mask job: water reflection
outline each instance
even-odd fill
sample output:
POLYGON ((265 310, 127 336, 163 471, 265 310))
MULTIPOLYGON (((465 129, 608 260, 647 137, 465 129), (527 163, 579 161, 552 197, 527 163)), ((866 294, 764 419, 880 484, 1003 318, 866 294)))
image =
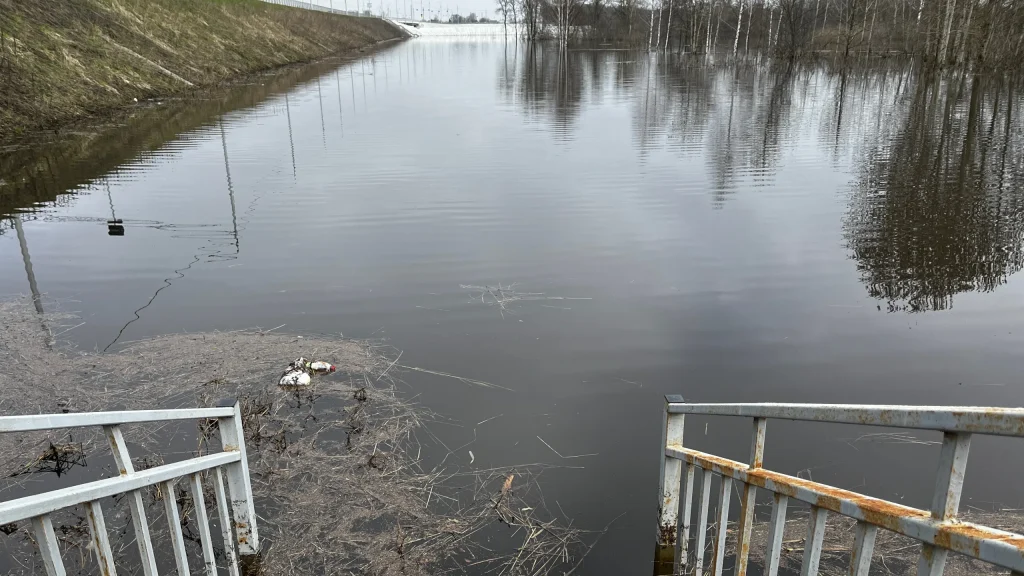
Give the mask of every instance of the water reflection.
POLYGON ((908 95, 896 94, 895 134, 877 139, 867 151, 855 184, 845 225, 847 242, 870 295, 885 301, 887 309, 917 312, 951 308, 954 294, 972 291, 991 292, 1024 266, 1021 243, 1024 236, 1024 199, 1020 193, 1024 178, 1020 163, 1020 137, 1014 134, 1020 125, 1013 116, 1016 99, 1014 85, 989 81, 978 76, 953 78, 917 78, 908 95))
MULTIPOLYGON (((520 51, 518 46, 507 46, 502 65, 502 72, 499 76, 499 89, 507 101, 515 103, 523 113, 533 119, 545 117, 559 137, 571 139, 574 125, 580 111, 582 98, 586 87, 585 76, 587 72, 586 61, 590 59, 586 53, 569 52, 557 49, 554 45, 525 43, 520 51), (513 54, 512 61, 508 61, 510 50, 513 54)), ((595 75, 591 69, 591 78, 601 78, 600 70, 595 75)))
POLYGON ((206 99, 170 100, 150 103, 123 119, 123 125, 106 128, 98 127, 85 132, 62 133, 51 140, 33 147, 3 152, 0 159, 0 219, 20 211, 32 211, 34 207, 47 203, 54 207, 68 207, 78 193, 92 182, 104 179, 131 158, 159 151, 166 144, 181 135, 210 124, 222 115, 251 108, 273 96, 287 93, 299 84, 317 79, 323 74, 338 67, 338 61, 327 61, 262 77, 258 81, 240 88, 227 89, 206 99))
POLYGON ((607 95, 630 104, 633 146, 640 160, 653 150, 668 147, 706 159, 710 198, 720 208, 744 181, 757 186, 770 185, 782 155, 793 148, 807 124, 817 126, 816 142, 839 164, 852 157, 854 179, 843 235, 870 296, 883 301, 888 311, 947 310, 957 292, 993 290, 1021 269, 1024 217, 1019 189, 1022 182, 1020 122, 1013 113, 1020 97, 1014 83, 961 75, 946 78, 924 77, 909 63, 884 63, 874 66, 834 68, 752 60, 728 67, 709 66, 704 59, 622 51, 561 51, 552 46, 540 46, 505 54, 498 92, 532 121, 546 123, 560 139, 571 140, 584 103, 598 106, 607 95))

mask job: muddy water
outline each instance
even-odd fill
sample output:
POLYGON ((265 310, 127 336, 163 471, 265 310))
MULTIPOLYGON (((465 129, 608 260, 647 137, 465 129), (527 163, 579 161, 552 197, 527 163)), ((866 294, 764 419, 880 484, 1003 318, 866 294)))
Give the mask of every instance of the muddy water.
MULTIPOLYGON (((496 389, 405 369, 408 392, 443 417, 423 439, 435 461, 449 455, 467 469, 533 463, 560 465, 543 476, 547 507, 592 530, 611 526, 587 561, 586 573, 608 575, 649 571, 655 524, 657 449, 663 394, 680 393, 693 402, 770 401, 1024 405, 1021 366, 1024 361, 1024 199, 1022 87, 1003 78, 929 77, 902 62, 843 70, 833 66, 727 65, 614 51, 557 52, 486 41, 416 40, 352 62, 335 62, 276 76, 199 103, 148 103, 123 128, 6 154, 0 160, 0 295, 39 293, 86 321, 66 335, 83 349, 114 349, 128 341, 164 333, 252 327, 382 338, 404 352, 398 364, 485 381, 496 389), (110 218, 123 219, 124 236, 107 235, 110 218)), ((935 435, 879 436, 877 430, 772 421, 768 429, 766 466, 927 508, 938 449, 935 435)), ((1006 479, 1024 473, 1020 442, 976 438, 963 504, 1024 508, 1024 491, 1006 479)), ((693 419, 687 424, 687 443, 742 460, 748 447, 749 421, 693 419)))

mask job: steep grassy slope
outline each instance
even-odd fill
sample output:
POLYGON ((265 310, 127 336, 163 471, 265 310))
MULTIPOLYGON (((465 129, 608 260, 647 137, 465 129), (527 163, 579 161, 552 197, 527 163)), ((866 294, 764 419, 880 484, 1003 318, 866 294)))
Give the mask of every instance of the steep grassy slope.
POLYGON ((274 5, 255 0, 0 0, 0 142, 13 140, 34 129, 55 127, 138 99, 180 93, 256 71, 351 50, 403 35, 396 27, 377 19, 341 16, 274 5))

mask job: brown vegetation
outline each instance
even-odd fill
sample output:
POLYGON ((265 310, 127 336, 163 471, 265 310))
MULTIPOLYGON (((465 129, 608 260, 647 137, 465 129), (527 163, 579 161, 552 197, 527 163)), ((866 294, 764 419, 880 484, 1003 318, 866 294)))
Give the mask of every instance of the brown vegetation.
MULTIPOLYGON (((420 445, 417 435, 432 436, 426 424, 433 416, 396 395, 397 354, 385 344, 330 337, 288 335, 276 330, 172 335, 129 344, 120 352, 84 354, 56 347, 53 336, 75 319, 35 313, 29 301, 0 302, 0 386, 7 392, 0 406, 5 414, 214 405, 221 398, 237 398, 241 406, 262 544, 261 574, 422 574, 490 570, 510 575, 572 572, 586 552, 581 531, 567 527, 546 510, 534 478, 544 467, 535 465, 480 470, 458 465, 452 452, 441 443, 420 445), (275 384, 287 362, 300 355, 331 361, 339 370, 299 389, 284 389, 275 384), (436 466, 426 470, 422 458, 431 451, 444 459, 436 466)), ((78 482, 117 473, 102 433, 94 428, 0 436, 0 499, 7 500, 54 487, 55 471, 78 482)), ((220 447, 212 427, 199 424, 124 427, 137 469, 143 469, 220 447)), ((95 573, 84 515, 72 508, 53 516, 69 574, 95 573)), ((30 525, 22 523, 0 527, 0 571, 9 574, 31 574, 36 560, 30 525)), ((104 503, 112 546, 124 572, 132 573, 133 535, 123 499, 104 503)), ((181 521, 192 560, 201 558, 192 499, 183 484, 174 493, 182 510, 181 521)), ((162 493, 154 489, 144 495, 158 554, 168 552, 162 493)), ((216 518, 213 494, 205 500, 216 518)))
POLYGON ((359 48, 404 35, 395 27, 379 19, 341 16, 274 5, 255 0, 71 0, 41 3, 30 0, 0 0, 0 131, 0 142, 9 141, 30 130, 55 127, 107 109, 126 106, 150 97, 186 92, 245 74, 359 48))

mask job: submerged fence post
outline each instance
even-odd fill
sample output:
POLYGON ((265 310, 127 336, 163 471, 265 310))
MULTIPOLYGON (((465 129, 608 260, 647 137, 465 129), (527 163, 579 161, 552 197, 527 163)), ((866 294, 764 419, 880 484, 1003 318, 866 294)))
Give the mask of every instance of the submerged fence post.
POLYGON ((224 466, 228 488, 228 494, 234 519, 235 532, 239 556, 256 555, 259 551, 259 540, 255 521, 256 517, 249 475, 243 428, 240 408, 236 400, 230 399, 219 402, 217 407, 234 407, 234 416, 217 419, 224 452, 240 451, 240 461, 224 466))
POLYGON ((660 574, 667 569, 670 574, 675 564, 675 552, 678 533, 678 518, 682 463, 678 459, 666 456, 665 451, 668 446, 681 448, 683 444, 684 414, 669 414, 669 405, 673 403, 683 403, 683 397, 679 395, 667 395, 663 417, 662 438, 660 454, 661 471, 659 479, 659 519, 655 571, 660 574))

